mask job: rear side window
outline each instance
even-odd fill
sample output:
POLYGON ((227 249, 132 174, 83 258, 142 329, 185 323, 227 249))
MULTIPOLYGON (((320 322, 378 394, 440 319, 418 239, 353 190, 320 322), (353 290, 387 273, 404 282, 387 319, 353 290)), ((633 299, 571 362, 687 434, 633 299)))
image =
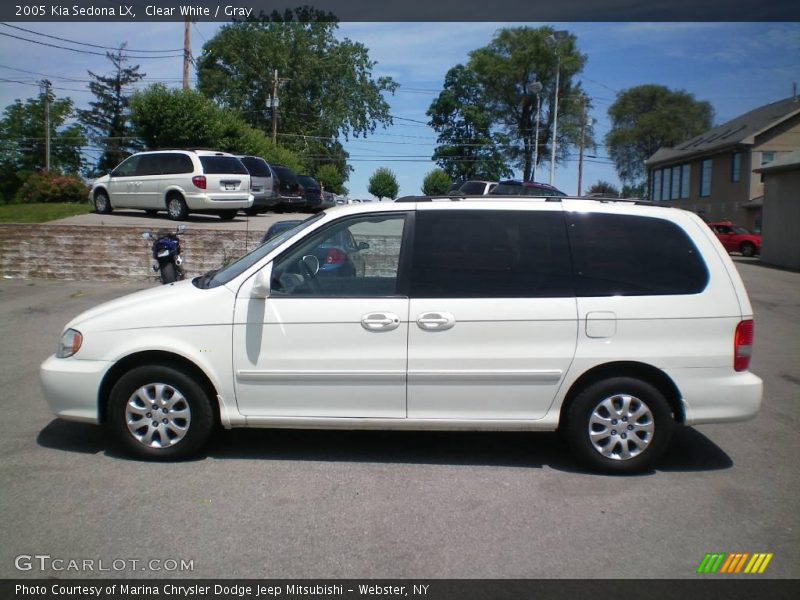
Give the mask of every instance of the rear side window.
POLYGON ((160 154, 161 172, 164 174, 180 174, 191 173, 195 170, 191 159, 188 155, 176 153, 160 154))
POLYGON ((238 158, 230 156, 199 156, 204 174, 228 174, 247 175, 249 172, 238 158))
POLYGON ((701 292, 708 283, 708 272, 698 250, 685 232, 673 222, 655 218, 626 215, 569 213, 567 217, 574 267, 576 292, 578 296, 604 296, 671 295, 694 294, 701 292))
POLYGON ((245 166, 248 172, 253 176, 266 178, 271 177, 271 172, 267 163, 262 159, 255 157, 244 157, 240 160, 245 166))
POLYGON ((554 297, 574 297, 564 215, 559 211, 417 211, 415 224, 411 288, 411 297, 473 298, 554 297))
POLYGON ((507 184, 499 183, 494 189, 490 191, 490 194, 495 195, 520 195, 523 193, 522 186, 518 185, 507 184))

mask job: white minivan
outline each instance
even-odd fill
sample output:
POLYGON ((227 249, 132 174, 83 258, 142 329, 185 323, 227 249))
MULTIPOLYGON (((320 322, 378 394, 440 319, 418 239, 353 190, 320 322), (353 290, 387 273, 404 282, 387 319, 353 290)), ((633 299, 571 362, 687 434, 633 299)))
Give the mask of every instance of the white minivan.
POLYGON ((89 310, 67 324, 57 353, 42 364, 41 377, 50 408, 61 418, 108 425, 122 446, 137 457, 175 459, 198 453, 215 427, 561 431, 577 458, 589 467, 614 473, 645 469, 666 449, 674 425, 748 420, 759 411, 763 382, 748 370, 753 340, 753 312, 738 271, 710 229, 695 214, 671 208, 555 197, 551 198, 405 198, 393 203, 341 206, 316 214, 232 263, 197 278, 132 294, 89 310), (336 245, 343 237, 355 241, 346 248, 336 245))
POLYGON ((164 210, 172 220, 183 220, 191 213, 218 214, 222 220, 232 220, 240 209, 248 210, 253 206, 254 198, 250 191, 251 179, 249 172, 240 159, 228 153, 205 150, 164 150, 136 153, 126 159, 109 173, 95 180, 89 194, 89 198, 98 214, 109 214, 115 209, 141 209, 150 215, 164 210))

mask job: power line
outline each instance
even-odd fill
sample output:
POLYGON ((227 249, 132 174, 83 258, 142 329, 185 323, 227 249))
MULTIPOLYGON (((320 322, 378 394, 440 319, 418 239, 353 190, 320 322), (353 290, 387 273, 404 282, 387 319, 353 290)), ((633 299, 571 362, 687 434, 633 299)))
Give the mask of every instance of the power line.
MULTIPOLYGON (((106 57, 105 53, 77 49, 25 38, 8 33, 0 32, 0 35, 36 44, 54 48, 66 50, 79 53, 106 57)), ((178 54, 176 55, 150 56, 136 56, 126 55, 127 58, 138 59, 176 58, 183 57, 183 54, 178 54)))
MULTIPOLYGON (((35 31, 7 23, 2 23, 2 25, 36 35, 78 45, 96 48, 117 51, 121 49, 118 47, 110 47, 72 40, 35 31)), ((124 52, 153 53, 167 53, 182 52, 182 49, 156 50, 138 50, 125 48, 124 52)))

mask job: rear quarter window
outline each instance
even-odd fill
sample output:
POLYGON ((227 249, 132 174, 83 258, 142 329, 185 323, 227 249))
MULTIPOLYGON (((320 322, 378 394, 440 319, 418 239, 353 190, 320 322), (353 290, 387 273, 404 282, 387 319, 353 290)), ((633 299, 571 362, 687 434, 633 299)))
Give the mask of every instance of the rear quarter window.
POLYGON ((199 159, 205 174, 226 174, 249 175, 248 171, 239 159, 231 156, 200 156, 199 159))
POLYGON ((657 218, 627 215, 567 213, 567 221, 573 260, 574 277, 577 296, 595 296, 680 295, 701 293, 707 285, 709 277, 708 270, 697 248, 683 229, 669 221, 657 218))

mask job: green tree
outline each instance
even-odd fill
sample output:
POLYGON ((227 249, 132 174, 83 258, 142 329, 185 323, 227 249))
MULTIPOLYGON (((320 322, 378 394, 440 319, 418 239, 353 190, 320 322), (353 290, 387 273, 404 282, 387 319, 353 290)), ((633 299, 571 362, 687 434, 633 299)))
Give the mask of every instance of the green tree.
POLYGON ((96 99, 90 102, 91 109, 78 111, 80 120, 88 128, 90 140, 105 149, 96 166, 96 172, 103 173, 111 170, 125 158, 140 147, 137 140, 131 137, 131 127, 129 121, 129 96, 127 91, 130 86, 144 78, 145 74, 139 72, 139 65, 125 67, 127 59, 124 52, 125 43, 115 52, 105 52, 113 67, 112 74, 103 76, 88 71, 91 80, 88 86, 96 99))
POLYGON ((620 197, 620 192, 612 183, 602 180, 601 180, 590 186, 586 191, 586 195, 598 195, 609 198, 616 198, 620 197))
POLYGON ((337 194, 346 194, 346 188, 344 187, 345 177, 334 164, 323 164, 318 167, 315 173, 316 180, 323 186, 324 190, 337 194))
POLYGON ((382 167, 377 169, 369 179, 368 189, 369 193, 375 196, 380 200, 384 197, 394 199, 398 196, 399 186, 395 174, 388 168, 382 167))
POLYGON ((426 174, 423 180, 422 193, 430 196, 446 194, 452 182, 450 177, 444 169, 434 169, 426 174))
MULTIPOLYGON (((477 80, 482 87, 485 104, 494 124, 502 129, 508 137, 504 150, 508 160, 520 168, 524 179, 530 181, 534 167, 533 160, 536 125, 536 96, 529 91, 529 85, 536 81, 542 83, 538 154, 538 162, 549 161, 552 136, 553 113, 555 108, 555 84, 557 67, 559 72, 557 148, 556 162, 563 162, 569 156, 569 146, 579 142, 583 92, 575 78, 583 69, 587 57, 578 51, 576 37, 572 34, 557 36, 553 28, 545 26, 537 28, 524 27, 499 29, 489 45, 471 52, 468 67, 475 73, 477 80)), ((593 132, 591 126, 587 128, 585 140, 588 147, 593 146, 593 132)))
POLYGON ((432 158, 452 180, 485 179, 496 180, 513 174, 505 165, 504 159, 498 147, 498 137, 491 132, 492 120, 484 100, 482 88, 478 82, 475 72, 461 64, 449 69, 445 77, 443 90, 430 106, 426 114, 430 118, 429 125, 438 132, 437 145, 432 158))
MULTIPOLYGON (((29 98, 24 102, 18 99, 4 109, 0 122, 0 192, 5 199, 11 199, 28 176, 45 168, 46 162, 45 117, 45 93, 41 92, 36 98, 29 98)), ((78 174, 82 165, 81 150, 86 141, 82 126, 73 119, 75 115, 72 100, 68 98, 57 99, 51 90, 48 94, 49 108, 50 150, 50 167, 52 171, 68 174, 78 174)))
POLYGON ((198 89, 221 105, 236 111, 252 126, 272 134, 272 114, 269 108, 275 71, 279 78, 277 118, 281 144, 296 150, 305 150, 312 163, 308 166, 313 173, 319 164, 334 162, 341 172, 345 172, 347 155, 338 139, 365 136, 381 125, 391 124, 389 106, 383 96, 384 92, 393 93, 398 85, 390 78, 371 75, 375 64, 364 45, 347 39, 339 40, 335 34, 338 25, 332 16, 309 9, 225 25, 204 47, 198 62, 198 89))
POLYGON ((643 184, 646 174, 644 161, 651 156, 661 147, 670 147, 704 132, 712 126, 713 108, 709 102, 696 100, 692 94, 682 90, 674 91, 664 86, 649 84, 630 88, 619 93, 614 103, 609 107, 608 112, 612 126, 605 139, 609 154, 615 163, 617 174, 624 183, 632 185, 643 184))
POLYGON ((131 120, 136 134, 148 148, 208 148, 240 154, 249 154, 264 157, 268 162, 287 165, 294 170, 303 170, 305 161, 294 152, 276 145, 261 131, 251 127, 232 111, 221 108, 197 91, 168 88, 162 84, 155 84, 133 94, 131 101, 131 120))

